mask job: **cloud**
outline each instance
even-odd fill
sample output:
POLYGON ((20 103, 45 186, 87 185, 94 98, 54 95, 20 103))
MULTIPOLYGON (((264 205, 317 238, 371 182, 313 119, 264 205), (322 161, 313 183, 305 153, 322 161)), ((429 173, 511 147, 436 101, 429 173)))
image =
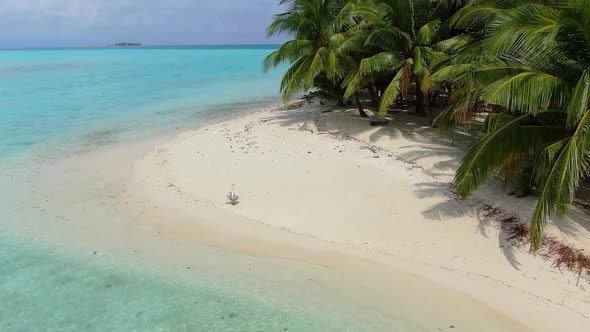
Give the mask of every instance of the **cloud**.
POLYGON ((10 16, 17 16, 23 18, 37 18, 58 16, 60 17, 85 19, 95 17, 101 1, 67 0, 4 0, 0 2, 0 13, 3 17, 10 16))
POLYGON ((277 41, 265 39, 265 29, 270 23, 274 14, 280 11, 279 0, 0 0, 0 47, 71 46, 102 45, 125 40, 142 42, 148 44, 194 44, 227 43, 260 43, 277 41))

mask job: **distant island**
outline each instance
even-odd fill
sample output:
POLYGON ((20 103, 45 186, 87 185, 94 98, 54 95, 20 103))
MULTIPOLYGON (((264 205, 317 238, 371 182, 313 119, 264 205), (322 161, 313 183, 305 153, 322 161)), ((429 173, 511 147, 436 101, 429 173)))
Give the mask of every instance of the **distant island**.
POLYGON ((138 47, 143 45, 140 43, 133 43, 124 42, 120 43, 117 43, 110 46, 117 47, 138 47))

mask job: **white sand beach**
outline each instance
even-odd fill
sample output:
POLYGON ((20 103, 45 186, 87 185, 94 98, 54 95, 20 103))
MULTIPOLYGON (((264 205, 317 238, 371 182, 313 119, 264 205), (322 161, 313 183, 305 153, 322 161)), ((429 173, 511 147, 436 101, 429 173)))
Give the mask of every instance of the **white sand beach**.
MULTIPOLYGON (((149 271, 179 276, 189 284, 205 276, 217 278, 219 282, 274 303, 288 306, 294 311, 331 312, 330 317, 345 317, 360 324, 351 330, 506 331, 585 331, 590 321, 590 297, 588 280, 552 267, 552 262, 529 253, 527 247, 513 248, 495 220, 481 211, 485 204, 497 206, 526 220, 531 215, 534 197, 517 198, 502 193, 501 184, 492 185, 464 203, 455 197, 450 184, 462 152, 472 138, 458 133, 446 138, 424 125, 426 118, 396 112, 387 127, 372 127, 352 109, 323 113, 320 105, 306 104, 296 110, 268 107, 188 131, 118 143, 47 163, 41 172, 30 172, 28 183, 13 183, 9 200, 17 201, 2 230, 53 248, 62 248, 90 260, 106 260, 117 266, 143 266, 149 271), (240 205, 228 205, 225 196, 232 186, 241 197, 240 205), (26 208, 31 201, 37 202, 32 211, 26 208)), ((575 248, 590 249, 589 215, 574 208, 568 218, 553 221, 547 232, 575 248)))
MULTIPOLYGON (((480 210, 486 204, 495 205, 527 221, 533 208, 534 197, 517 198, 503 194, 500 185, 490 186, 468 201, 460 202, 453 194, 450 183, 463 151, 473 138, 458 133, 446 138, 424 125, 426 119, 402 113, 395 113, 387 127, 372 127, 352 109, 323 113, 321 105, 307 104, 298 109, 263 110, 186 132, 170 142, 162 144, 133 164, 132 174, 116 198, 128 205, 136 223, 168 232, 179 238, 204 243, 224 250, 265 257, 289 259, 320 265, 356 276, 345 288, 373 289, 373 296, 386 305, 390 300, 415 296, 417 302, 408 307, 423 305, 425 313, 431 308, 448 308, 447 315, 459 310, 464 317, 472 315, 465 323, 481 327, 487 313, 512 322, 509 330, 560 331, 585 331, 590 323, 590 286, 584 278, 577 284, 577 276, 570 272, 555 270, 549 261, 529 253, 527 248, 516 248, 510 245, 493 218, 484 216, 480 210), (241 198, 240 204, 233 206, 226 203, 225 195, 233 186, 241 198), (401 271, 399 279, 391 279, 396 271, 401 271), (405 287, 408 294, 395 294, 405 287), (442 294, 457 295, 447 299, 442 294), (425 299, 434 303, 419 303, 425 299)), ((573 209, 568 218, 554 221, 547 232, 579 249, 590 250, 590 218, 581 210, 573 209)), ((470 329, 457 323, 461 331, 470 329)))

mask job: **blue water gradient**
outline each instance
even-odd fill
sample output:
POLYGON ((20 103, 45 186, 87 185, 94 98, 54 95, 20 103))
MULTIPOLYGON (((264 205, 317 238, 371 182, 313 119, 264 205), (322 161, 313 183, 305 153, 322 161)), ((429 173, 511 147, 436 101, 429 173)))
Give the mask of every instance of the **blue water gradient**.
POLYGON ((311 307, 295 303, 284 304, 268 296, 258 296, 248 295, 239 291, 239 280, 227 285, 221 280, 213 280, 203 277, 194 277, 191 282, 163 277, 153 272, 137 271, 132 267, 108 264, 98 257, 94 259, 74 257, 54 249, 36 247, 0 234, 0 331, 206 331, 345 331, 354 323, 346 319, 340 319, 338 313, 316 314, 311 307))
POLYGON ((263 58, 273 49, 268 46, 206 46, 208 47, 60 50, 29 50, 0 52, 0 158, 8 156, 46 144, 52 145, 56 143, 76 145, 115 141, 119 139, 190 126, 212 117, 224 110, 238 110, 250 103, 255 104, 278 100, 281 69, 265 74, 262 69, 263 58))

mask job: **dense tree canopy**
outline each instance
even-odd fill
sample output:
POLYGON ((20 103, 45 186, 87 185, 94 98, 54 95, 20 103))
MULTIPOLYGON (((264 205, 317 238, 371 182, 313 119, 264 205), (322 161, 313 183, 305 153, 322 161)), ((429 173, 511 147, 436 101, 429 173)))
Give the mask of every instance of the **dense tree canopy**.
POLYGON ((269 35, 286 34, 292 38, 266 59, 265 67, 270 68, 284 62, 291 64, 280 87, 286 100, 308 91, 341 103, 354 95, 361 111, 359 94, 369 95, 378 109, 378 116, 385 116, 393 104, 403 105, 414 104, 416 113, 434 116, 432 106, 437 100, 445 105, 444 111, 438 113, 432 124, 442 129, 452 128, 455 124, 467 125, 476 121, 475 114, 485 116, 480 136, 469 150, 456 174, 455 183, 461 196, 468 197, 499 172, 506 179, 520 183, 539 196, 531 221, 532 250, 539 249, 548 216, 566 214, 573 201, 578 184, 590 174, 590 0, 540 0, 534 1, 498 0, 282 0, 288 11, 278 15, 268 30, 269 35))

